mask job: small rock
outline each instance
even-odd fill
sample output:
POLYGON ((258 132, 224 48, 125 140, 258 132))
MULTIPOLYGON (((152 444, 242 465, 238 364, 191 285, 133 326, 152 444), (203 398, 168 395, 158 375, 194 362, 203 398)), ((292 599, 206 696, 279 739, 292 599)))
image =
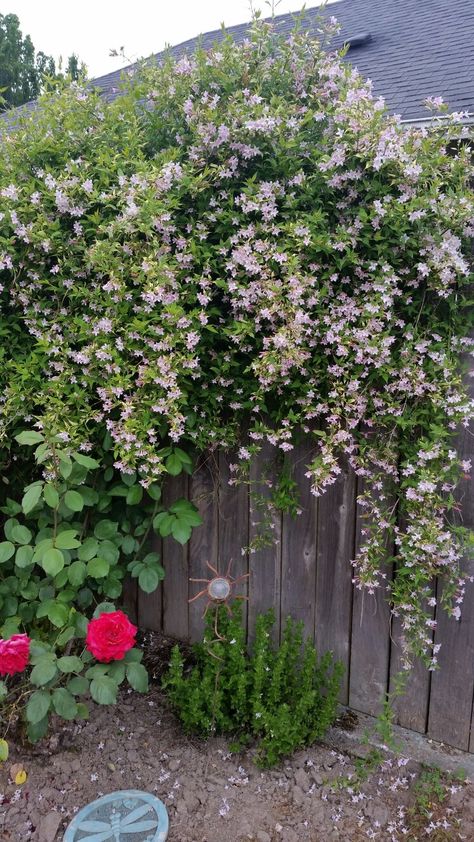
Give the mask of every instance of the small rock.
POLYGON ((169 770, 173 772, 177 771, 180 765, 180 761, 177 759, 171 759, 168 765, 169 770))
POLYGON ((295 805, 299 807, 303 805, 304 801, 304 793, 302 789, 298 786, 294 786, 292 791, 292 795, 295 805))
POLYGON ((256 838, 257 842, 271 842, 271 838, 269 834, 265 831, 261 830, 257 832, 257 834, 256 838))
POLYGON ((310 780, 308 775, 303 768, 298 768, 296 771, 294 776, 297 786, 300 787, 303 792, 307 792, 310 786, 310 780))
POLYGON ((275 827, 275 831, 278 833, 281 833, 283 829, 283 827, 280 823, 276 823, 275 827))
POLYGON ((375 822, 379 823, 381 827, 385 826, 389 820, 390 816, 390 813, 387 807, 382 804, 377 803, 369 800, 364 810, 364 813, 375 822))
POLYGON ((298 842, 298 834, 291 828, 287 827, 283 829, 282 838, 282 842, 298 842))
POLYGON ((38 829, 38 842, 54 842, 57 833, 61 822, 61 815, 58 813, 53 811, 43 816, 41 820, 38 829))

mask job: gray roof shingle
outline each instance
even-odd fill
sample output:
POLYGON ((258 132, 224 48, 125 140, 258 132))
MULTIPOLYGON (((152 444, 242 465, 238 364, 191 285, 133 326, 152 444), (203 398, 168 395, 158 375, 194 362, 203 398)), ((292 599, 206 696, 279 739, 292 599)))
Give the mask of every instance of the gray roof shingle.
MULTIPOLYGON (((404 120, 415 121, 428 117, 428 113, 423 103, 427 96, 442 96, 448 103, 451 111, 467 111, 474 114, 474 0, 340 0, 322 10, 317 7, 306 10, 303 16, 303 27, 316 34, 318 15, 335 16, 341 24, 341 31, 333 42, 333 48, 339 48, 352 36, 369 31, 372 37, 368 43, 350 50, 347 57, 363 76, 372 80, 375 95, 383 95, 391 112, 399 113, 404 120)), ((124 72, 133 70, 134 64, 93 80, 93 84, 102 90, 106 99, 113 100, 119 93, 121 76, 124 72)), ((224 36, 220 29, 171 47, 171 53, 177 56, 192 52, 199 40, 204 47, 209 47, 224 36)), ((279 32, 290 33, 294 24, 294 14, 275 16, 274 23, 279 32)), ((225 30, 239 43, 247 37, 249 23, 244 23, 225 30)), ((158 53, 150 59, 158 62, 163 53, 158 53)))

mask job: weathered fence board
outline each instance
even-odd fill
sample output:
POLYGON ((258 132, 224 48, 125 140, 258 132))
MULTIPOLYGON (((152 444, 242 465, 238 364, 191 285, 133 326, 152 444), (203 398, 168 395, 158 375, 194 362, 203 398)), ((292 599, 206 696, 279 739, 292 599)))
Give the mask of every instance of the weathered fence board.
POLYGON ((306 635, 312 637, 314 633, 316 573, 316 553, 317 499, 310 493, 310 482, 305 476, 305 467, 310 461, 311 448, 308 441, 297 446, 290 454, 289 462, 293 469, 298 486, 301 514, 296 518, 287 513, 283 514, 282 539, 282 578, 281 601, 281 620, 283 624, 286 617, 290 616, 303 622, 306 635))
POLYGON ((356 489, 356 477, 351 469, 345 468, 337 480, 318 501, 317 533, 318 537, 317 550, 316 576, 315 625, 314 636, 317 652, 333 651, 336 658, 342 662, 344 669, 340 698, 342 703, 349 704, 349 676, 352 610, 352 572, 351 561, 354 557, 356 489))
MULTIPOLYGON (((236 486, 229 486, 229 480, 231 476, 229 465, 237 461, 237 455, 220 453, 218 463, 219 467, 218 500, 218 553, 217 566, 218 572, 224 574, 229 570, 232 578, 248 577, 248 557, 247 552, 249 537, 249 503, 247 487, 241 483, 236 486)), ((248 597, 248 578, 244 578, 235 585, 234 596, 248 597)), ((242 599, 242 618, 247 629, 247 599, 242 599)))
POLYGON ((261 523, 264 516, 261 504, 262 500, 269 500, 278 475, 275 459, 275 448, 267 443, 253 461, 250 470, 249 520, 249 544, 250 548, 249 559, 249 593, 248 616, 249 638, 250 642, 254 640, 255 623, 258 615, 273 609, 275 616, 275 625, 273 631, 274 642, 278 642, 280 638, 281 563, 282 551, 281 539, 282 533, 282 516, 280 510, 272 509, 269 515, 270 521, 265 527, 261 523), (256 540, 264 528, 270 531, 272 536, 272 543, 254 547, 252 542, 256 540))
MULTIPOLYGON (((189 634, 188 617, 188 601, 189 581, 188 560, 188 545, 181 545, 170 536, 162 540, 162 562, 165 572, 166 586, 163 590, 163 630, 165 634, 182 639, 187 639, 189 634)), ((168 507, 181 498, 188 498, 188 477, 184 473, 164 485, 163 504, 168 507)))
MULTIPOLYGON (((356 710, 375 716, 381 712, 383 699, 386 692, 389 674, 390 644, 390 611, 383 588, 379 587, 373 595, 362 589, 354 588, 349 686, 349 705, 356 710)), ((356 515, 356 552, 364 541, 363 532, 366 521, 366 515, 360 504, 357 504, 356 515)), ((393 556, 393 546, 388 546, 387 551, 388 556, 393 556)), ((358 483, 358 495, 361 487, 358 483)), ((391 575, 387 569, 387 576, 391 575)))
MULTIPOLYGON (((200 459, 196 470, 190 480, 190 497, 198 509, 204 521, 203 525, 194 528, 189 544, 189 577, 208 580, 213 577, 207 565, 208 562, 214 566, 218 564, 218 493, 217 489, 218 473, 218 467, 214 456, 200 459)), ((189 603, 189 638, 193 641, 199 640, 202 635, 204 624, 203 614, 207 604, 207 600, 205 596, 189 603)), ((192 598, 204 587, 205 583, 190 582, 190 597, 192 598)))

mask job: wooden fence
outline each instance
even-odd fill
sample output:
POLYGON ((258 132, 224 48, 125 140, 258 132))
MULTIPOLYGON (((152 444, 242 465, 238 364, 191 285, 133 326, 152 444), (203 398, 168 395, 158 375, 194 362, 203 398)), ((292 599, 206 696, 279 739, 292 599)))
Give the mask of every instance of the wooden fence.
MULTIPOLYGON (((165 503, 189 496, 199 508, 205 523, 194 530, 188 546, 182 547, 172 539, 163 539, 160 550, 167 577, 156 594, 146 595, 131 587, 127 592, 127 606, 142 626, 185 640, 196 640, 201 636, 206 599, 187 602, 202 586, 189 582, 189 577, 208 578, 207 560, 223 571, 233 558, 232 576, 250 573, 238 591, 250 598, 244 603, 245 622, 251 640, 257 614, 272 607, 276 610, 276 637, 286 616, 301 619, 320 652, 332 650, 345 667, 340 701, 355 710, 374 715, 380 711, 381 701, 400 668, 399 624, 391 620, 389 609, 382 593, 372 596, 353 588, 351 562, 360 540, 361 514, 357 502, 357 479, 349 469, 341 474, 337 482, 319 499, 311 495, 304 473, 310 457, 310 443, 300 445, 290 454, 295 478, 299 486, 302 513, 294 518, 286 514, 275 516, 273 524, 274 544, 252 553, 241 552, 252 541, 260 514, 254 510, 247 486, 228 486, 230 455, 222 453, 202 461, 192 477, 176 477, 165 490, 165 503)), ((474 584, 468 584, 461 621, 450 619, 440 610, 434 639, 443 645, 439 654, 440 669, 430 673, 420 664, 412 671, 407 692, 397 705, 398 724, 467 751, 474 752, 473 696, 474 692, 474 584)), ((263 496, 269 492, 258 480, 273 473, 274 448, 267 449, 252 463, 251 479, 263 496)), ((465 524, 474 527, 474 481, 464 484, 462 504, 465 524)), ((474 455, 474 438, 467 432, 459 438, 463 459, 474 455)))

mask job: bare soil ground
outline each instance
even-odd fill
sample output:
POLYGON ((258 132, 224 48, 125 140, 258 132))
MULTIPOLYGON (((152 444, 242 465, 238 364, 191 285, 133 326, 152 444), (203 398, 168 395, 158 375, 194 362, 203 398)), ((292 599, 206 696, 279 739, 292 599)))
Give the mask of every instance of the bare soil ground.
POLYGON ((420 765, 408 758, 391 756, 359 786, 340 787, 341 779, 355 773, 353 757, 321 744, 300 752, 276 769, 261 771, 253 763, 251 750, 239 755, 231 755, 225 740, 217 738, 204 742, 185 736, 159 688, 155 684, 146 696, 124 692, 115 708, 95 706, 87 723, 62 723, 48 740, 38 747, 12 746, 9 760, 0 771, 0 842, 54 842, 61 839, 69 821, 82 806, 102 794, 121 789, 143 789, 154 793, 166 803, 170 819, 169 842, 312 842, 376 840, 474 840, 474 785, 443 778, 442 799, 428 788, 422 799, 416 785, 420 778, 420 765), (29 777, 21 787, 11 781, 11 764, 22 762, 29 777))

